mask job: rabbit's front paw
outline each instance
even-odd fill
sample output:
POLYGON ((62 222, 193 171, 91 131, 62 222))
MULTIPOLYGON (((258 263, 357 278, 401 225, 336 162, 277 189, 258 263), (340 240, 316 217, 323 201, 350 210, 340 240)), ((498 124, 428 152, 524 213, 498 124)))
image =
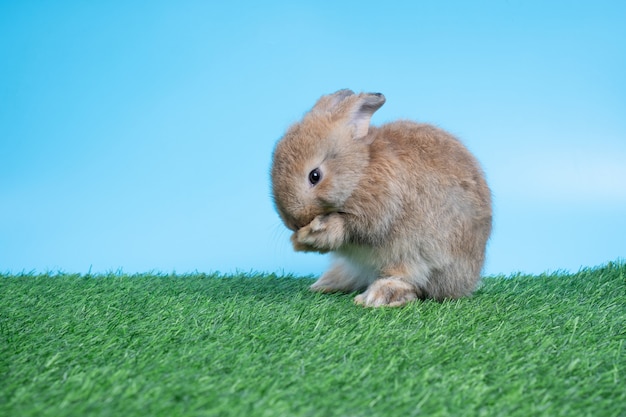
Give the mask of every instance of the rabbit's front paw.
POLYGON ((312 252, 325 253, 328 251, 323 251, 315 247, 305 243, 301 242, 298 237, 298 232, 294 232, 296 233, 293 233, 290 239, 293 247, 295 251, 300 252, 312 252))
POLYGON ((344 226, 343 219, 340 214, 336 213, 325 215, 316 216, 311 223, 303 227, 293 234, 292 241, 295 249, 302 248, 312 248, 312 250, 323 253, 337 249, 344 241, 344 226))

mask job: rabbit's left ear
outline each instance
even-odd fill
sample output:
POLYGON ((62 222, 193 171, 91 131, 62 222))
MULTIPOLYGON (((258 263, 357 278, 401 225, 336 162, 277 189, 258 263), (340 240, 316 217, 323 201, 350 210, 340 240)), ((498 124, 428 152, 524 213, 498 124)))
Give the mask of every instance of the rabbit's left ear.
POLYGON ((349 115, 349 122, 354 128, 354 139, 359 139, 367 136, 369 130, 370 122, 373 113, 379 109, 386 101, 385 97, 380 93, 361 93, 355 101, 352 110, 349 115))
POLYGON ((330 112, 335 111, 340 104, 347 98, 354 95, 354 91, 347 89, 343 89, 335 92, 335 93, 323 96, 319 99, 312 109, 312 112, 330 112))

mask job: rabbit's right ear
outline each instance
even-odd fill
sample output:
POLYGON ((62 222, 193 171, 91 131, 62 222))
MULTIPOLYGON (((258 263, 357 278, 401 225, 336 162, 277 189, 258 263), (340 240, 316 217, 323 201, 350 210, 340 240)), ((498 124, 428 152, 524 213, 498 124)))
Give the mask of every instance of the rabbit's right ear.
POLYGON ((343 89, 331 94, 327 95, 320 98, 311 110, 315 112, 321 111, 322 112, 329 112, 333 111, 336 107, 348 97, 353 96, 354 92, 349 89, 343 89))

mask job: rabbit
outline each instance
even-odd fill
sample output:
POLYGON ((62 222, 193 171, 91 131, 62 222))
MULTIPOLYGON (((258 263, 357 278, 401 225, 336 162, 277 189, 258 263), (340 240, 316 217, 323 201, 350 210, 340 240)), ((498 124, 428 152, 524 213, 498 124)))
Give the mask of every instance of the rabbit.
POLYGON ((333 253, 331 267, 309 288, 318 292, 361 292, 353 301, 366 307, 400 306, 417 299, 448 300, 471 295, 479 282, 492 225, 491 193, 480 165, 464 145, 450 134, 434 126, 408 121, 396 121, 376 127, 370 125, 371 116, 387 101, 381 93, 359 93, 346 89, 321 97, 301 121, 291 126, 274 148, 270 175, 273 201, 280 218, 292 232, 291 241, 295 251, 333 253))

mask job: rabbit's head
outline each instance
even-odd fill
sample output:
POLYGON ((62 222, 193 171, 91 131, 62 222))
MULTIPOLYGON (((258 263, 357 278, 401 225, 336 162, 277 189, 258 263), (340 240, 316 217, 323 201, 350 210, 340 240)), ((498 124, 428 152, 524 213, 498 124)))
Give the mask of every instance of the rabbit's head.
POLYGON ((359 182, 367 172, 369 161, 369 145, 373 139, 369 134, 371 115, 385 103, 384 95, 377 93, 367 93, 355 94, 349 90, 340 90, 333 94, 321 97, 315 105, 304 117, 302 121, 293 125, 280 140, 275 147, 271 172, 273 198, 277 211, 288 228, 295 231, 308 224, 318 215, 335 212, 341 212, 344 203, 359 182))

